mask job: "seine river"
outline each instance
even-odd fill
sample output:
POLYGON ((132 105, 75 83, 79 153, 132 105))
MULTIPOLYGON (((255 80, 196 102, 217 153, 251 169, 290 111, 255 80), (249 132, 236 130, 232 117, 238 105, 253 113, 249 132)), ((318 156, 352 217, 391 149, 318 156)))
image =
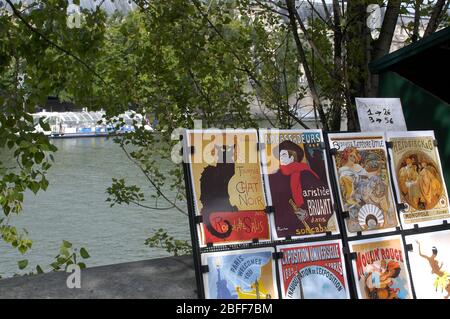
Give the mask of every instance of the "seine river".
POLYGON ((150 248, 144 245, 145 239, 151 236, 157 228, 166 228, 169 234, 179 239, 190 239, 187 217, 174 210, 164 211, 154 211, 134 206, 121 205, 110 208, 107 201, 106 188, 111 185, 112 177, 123 178, 131 184, 138 184, 145 190, 149 190, 149 184, 138 168, 131 163, 119 147, 111 140, 104 138, 76 138, 52 140, 58 149, 55 155, 55 162, 48 175, 50 183, 47 192, 40 192, 35 196, 32 192, 26 193, 23 214, 11 217, 11 223, 19 229, 26 228, 29 232, 29 236, 33 241, 33 248, 23 255, 0 240, 0 276, 9 277, 17 273, 22 273, 33 270, 38 263, 45 271, 49 270, 49 265, 58 253, 62 240, 68 240, 78 247, 85 247, 91 256, 86 262, 88 267, 162 257, 170 255, 162 249, 150 248), (17 261, 28 258, 30 264, 25 271, 19 271, 17 261))

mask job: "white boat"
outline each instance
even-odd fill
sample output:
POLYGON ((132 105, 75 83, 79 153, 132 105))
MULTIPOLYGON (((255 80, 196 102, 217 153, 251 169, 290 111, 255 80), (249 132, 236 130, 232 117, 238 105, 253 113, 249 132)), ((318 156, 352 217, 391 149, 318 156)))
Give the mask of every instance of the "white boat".
MULTIPOLYGON (((139 123, 136 127, 140 127, 144 117, 140 114, 133 111, 128 111, 116 117, 116 119, 121 118, 123 119, 124 125, 117 130, 116 130, 114 125, 107 124, 104 118, 105 112, 101 111, 93 112, 84 111, 80 112, 48 112, 44 110, 44 111, 32 114, 37 132, 43 132, 44 134, 54 138, 83 137, 105 136, 111 133, 125 133, 134 131, 133 120, 137 121, 139 123), (50 125, 50 131, 44 131, 39 122, 40 118, 50 125)), ((144 125, 144 129, 152 131, 152 128, 148 123, 144 125)))

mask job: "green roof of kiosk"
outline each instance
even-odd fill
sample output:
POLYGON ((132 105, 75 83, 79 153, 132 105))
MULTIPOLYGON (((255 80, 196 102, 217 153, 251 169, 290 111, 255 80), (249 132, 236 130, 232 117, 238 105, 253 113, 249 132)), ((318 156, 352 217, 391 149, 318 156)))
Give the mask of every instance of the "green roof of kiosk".
POLYGON ((369 64, 371 72, 376 74, 381 72, 395 64, 415 55, 420 53, 430 48, 444 44, 449 42, 450 38, 450 27, 447 27, 420 40, 416 42, 406 46, 383 57, 369 64))
POLYGON ((448 88, 448 82, 447 78, 450 72, 450 26, 420 40, 372 62, 369 66, 372 73, 381 74, 391 71, 396 73, 449 104, 450 102, 450 91, 448 88))
POLYGON ((378 97, 400 97, 408 130, 434 130, 438 143, 443 172, 448 189, 450 190, 450 93, 448 77, 450 73, 450 27, 444 29, 383 57, 370 65, 371 72, 379 75, 378 97))

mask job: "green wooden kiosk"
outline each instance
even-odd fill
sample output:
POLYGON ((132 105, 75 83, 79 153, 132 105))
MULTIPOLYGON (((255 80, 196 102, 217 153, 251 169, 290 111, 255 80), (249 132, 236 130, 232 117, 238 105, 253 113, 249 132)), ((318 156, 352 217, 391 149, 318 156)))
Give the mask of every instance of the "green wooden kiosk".
POLYGON ((370 67, 371 73, 379 75, 378 97, 400 97, 408 130, 434 130, 439 146, 440 155, 447 187, 450 192, 450 68, 450 26, 371 63, 370 67))

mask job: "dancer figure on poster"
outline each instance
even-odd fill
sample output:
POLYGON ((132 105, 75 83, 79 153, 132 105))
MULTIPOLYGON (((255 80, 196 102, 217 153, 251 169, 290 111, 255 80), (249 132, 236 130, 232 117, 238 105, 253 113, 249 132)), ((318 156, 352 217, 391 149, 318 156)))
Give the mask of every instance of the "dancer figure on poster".
POLYGON ((393 280, 398 277, 401 271, 401 268, 398 262, 394 261, 389 261, 387 264, 385 260, 380 261, 382 262, 372 264, 369 269, 367 273, 365 282, 368 295, 370 299, 399 299, 398 292, 399 294, 400 289, 394 289, 390 287, 394 284, 393 280))
POLYGON ((421 246, 419 241, 415 241, 418 245, 419 251, 419 255, 428 261, 431 268, 431 273, 436 275, 436 278, 434 282, 434 286, 436 290, 440 287, 442 292, 444 289, 447 291, 447 295, 443 298, 448 299, 450 296, 450 274, 442 270, 443 262, 439 263, 440 262, 436 259, 438 252, 437 248, 435 247, 432 248, 432 255, 428 256, 424 255, 421 251, 421 246))

